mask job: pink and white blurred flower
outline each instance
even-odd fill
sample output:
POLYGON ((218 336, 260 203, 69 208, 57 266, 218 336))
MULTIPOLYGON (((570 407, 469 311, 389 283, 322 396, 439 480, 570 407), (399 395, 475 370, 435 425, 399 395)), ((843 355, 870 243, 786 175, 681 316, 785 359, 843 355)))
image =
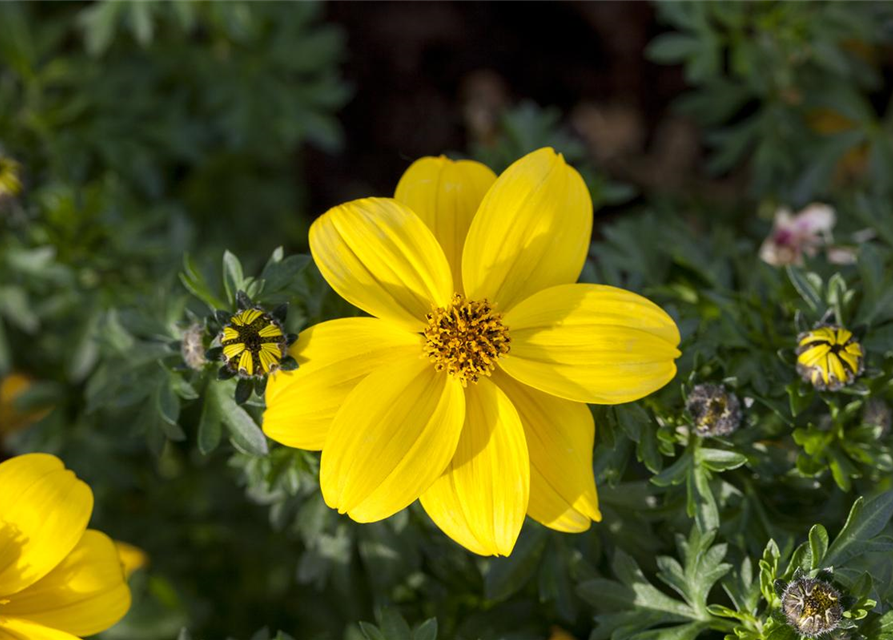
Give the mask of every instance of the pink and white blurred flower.
POLYGON ((829 245, 832 240, 832 231, 836 221, 835 210, 827 204, 813 203, 794 215, 788 208, 781 208, 776 212, 772 232, 762 244, 759 254, 763 261, 774 266, 783 266, 791 264, 802 264, 804 256, 814 257, 824 246, 829 245))

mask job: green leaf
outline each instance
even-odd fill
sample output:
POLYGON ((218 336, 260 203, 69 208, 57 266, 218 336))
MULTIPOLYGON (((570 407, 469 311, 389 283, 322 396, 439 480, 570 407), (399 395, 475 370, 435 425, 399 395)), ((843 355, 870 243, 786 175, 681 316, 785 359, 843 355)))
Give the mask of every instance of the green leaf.
POLYGON ((522 588, 533 576, 539 566, 539 561, 546 544, 547 539, 543 530, 539 528, 530 528, 522 531, 511 555, 505 558, 495 558, 491 560, 484 578, 484 595, 488 600, 499 601, 504 600, 522 588))
POLYGON ((663 64, 675 64, 684 62, 688 58, 698 54, 702 47, 697 38, 679 33, 668 33, 657 37, 646 48, 645 55, 651 61, 663 64))
POLYGON ((694 459, 690 451, 686 450, 677 461, 660 473, 652 477, 650 481, 657 486, 666 487, 681 484, 687 480, 694 459))
POLYGON ((385 608, 381 613, 381 619, 380 628, 384 636, 388 640, 413 640, 411 629, 403 617, 395 609, 385 608))
POLYGON ((359 626, 361 631, 367 640, 388 640, 380 630, 372 624, 365 622, 359 622, 359 626))
POLYGON ((243 269, 239 260, 234 254, 227 250, 223 253, 223 277, 226 294, 231 306, 234 304, 235 298, 237 292, 245 289, 243 269))
POLYGON ((179 279, 186 289, 200 300, 204 302, 209 308, 213 312, 220 308, 230 307, 215 294, 211 290, 209 286, 193 261, 189 254, 184 254, 183 263, 184 270, 179 273, 179 279))
POLYGON ((858 498, 853 505, 845 525, 828 549, 822 563, 823 567, 832 567, 844 564, 853 558, 866 552, 865 544, 880 534, 887 525, 893 513, 893 490, 883 493, 866 502, 862 497, 858 498))
POLYGON ((780 557, 780 551, 775 541, 770 539, 765 548, 759 564, 760 571, 759 575, 760 589, 764 599, 772 606, 778 597, 775 591, 775 583, 778 573, 778 565, 780 557))
POLYGON ((414 631, 412 640, 436 640, 438 632, 438 624, 436 618, 430 618, 419 625, 414 631))
POLYGON ((719 510, 709 482, 708 472, 701 467, 694 467, 688 478, 687 487, 687 507, 688 515, 695 517, 698 528, 704 532, 711 532, 719 527, 719 510))
POLYGON ((812 563, 812 569, 823 567, 822 562, 828 550, 829 542, 829 537, 825 528, 821 525, 817 524, 810 529, 808 537, 812 563))
POLYGON ((659 473, 663 466, 663 459, 657 447, 656 423, 644 408, 636 404, 615 406, 615 413, 619 425, 630 439, 637 443, 636 452, 638 460, 644 464, 653 473, 659 473))
MULTIPOLYGON (((222 417, 220 408, 217 402, 217 395, 207 388, 198 427, 197 438, 197 445, 200 452, 204 455, 208 455, 216 449, 219 444, 222 434, 222 417)), ((208 387, 212 387, 215 383, 209 380, 208 387)))
POLYGON ((179 419, 180 407, 180 403, 179 399, 172 388, 166 375, 159 383, 156 389, 155 400, 156 407, 162 420, 171 425, 176 425, 179 419))
POLYGON ((699 448, 697 451, 697 456, 701 464, 712 471, 721 472, 738 468, 746 464, 747 460, 746 456, 736 452, 718 449, 706 448, 699 448))
POLYGON ((818 311, 822 302, 821 294, 822 282, 820 278, 815 274, 809 273, 805 273, 800 269, 790 265, 786 267, 786 272, 790 280, 794 287, 813 312, 818 311))
POLYGON ((237 404, 234 398, 235 383, 231 381, 217 381, 210 384, 210 392, 215 394, 215 399, 220 410, 223 423, 228 427, 232 444, 241 451, 247 454, 257 456, 266 456, 269 451, 267 441, 263 433, 254 420, 245 409, 237 404))
POLYGON ((596 617, 597 625, 589 640, 606 640, 622 629, 622 637, 653 638, 676 637, 668 634, 683 634, 677 637, 693 638, 709 623, 710 617, 703 599, 713 585, 731 566, 718 563, 725 554, 725 546, 708 548, 713 536, 701 536, 693 529, 692 538, 679 546, 684 556, 682 565, 674 559, 665 557, 657 559, 661 568, 660 578, 678 592, 685 594, 687 602, 681 602, 665 594, 650 583, 634 560, 620 549, 615 550, 612 565, 617 581, 598 578, 582 582, 578 588, 579 595, 599 612, 596 617), (659 630, 647 631, 658 626, 659 630))

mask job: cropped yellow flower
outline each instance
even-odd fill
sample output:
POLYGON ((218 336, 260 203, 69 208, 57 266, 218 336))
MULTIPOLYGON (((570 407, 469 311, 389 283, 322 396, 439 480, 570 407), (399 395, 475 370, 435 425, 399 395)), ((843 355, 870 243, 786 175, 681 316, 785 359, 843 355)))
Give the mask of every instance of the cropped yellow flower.
POLYGON ((311 252, 324 278, 343 298, 373 316, 327 321, 303 331, 289 353, 302 365, 294 374, 278 373, 268 385, 264 428, 268 436, 291 447, 322 451, 320 482, 326 504, 360 522, 380 521, 419 500, 434 522, 455 541, 481 555, 509 555, 526 515, 560 531, 584 531, 600 516, 592 468, 594 422, 586 403, 618 404, 642 398, 674 378, 679 332, 669 315, 645 298, 617 288, 576 283, 586 258, 591 236, 592 204, 582 177, 551 149, 541 149, 514 163, 498 178, 482 164, 429 157, 416 161, 401 178, 394 197, 357 200, 332 209, 315 222, 310 231, 311 252))
POLYGON ((856 341, 851 331, 841 327, 828 325, 819 327, 800 335, 797 351, 797 371, 805 381, 810 382, 816 389, 834 391, 852 383, 864 370, 864 354, 860 343, 856 341))
POLYGON ((16 406, 16 402, 31 388, 34 382, 29 376, 13 372, 4 377, 0 378, 0 435, 7 434, 27 427, 32 424, 41 420, 49 413, 49 409, 21 410, 16 406))
POLYGON ((121 565, 126 579, 129 579, 135 572, 148 566, 149 562, 149 558, 144 550, 136 546, 116 539, 115 544, 121 565))
POLYGON ((0 615, 0 637, 18 640, 69 640, 98 633, 113 626, 130 608, 130 595, 115 545, 105 534, 86 528, 92 512, 93 496, 89 487, 64 467, 59 458, 44 454, 28 454, 0 463, 0 615))

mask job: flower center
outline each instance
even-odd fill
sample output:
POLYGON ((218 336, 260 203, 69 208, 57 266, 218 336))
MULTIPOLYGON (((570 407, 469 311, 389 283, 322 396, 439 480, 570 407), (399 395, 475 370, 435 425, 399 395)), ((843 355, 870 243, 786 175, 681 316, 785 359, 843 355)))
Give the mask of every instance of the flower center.
POLYGON ((263 376, 278 368, 286 350, 286 340, 279 322, 270 315, 256 308, 248 308, 231 317, 230 322, 224 326, 221 341, 225 361, 228 368, 244 377, 255 376, 263 376))
POLYGON ((465 387, 469 382, 476 383, 481 376, 490 376, 499 357, 508 353, 510 349, 510 339, 507 327, 503 324, 501 314, 496 313, 486 299, 479 301, 468 301, 461 294, 455 293, 449 305, 438 308, 426 315, 428 326, 424 331, 425 339, 424 352, 434 364, 437 371, 444 371, 460 380, 465 387))

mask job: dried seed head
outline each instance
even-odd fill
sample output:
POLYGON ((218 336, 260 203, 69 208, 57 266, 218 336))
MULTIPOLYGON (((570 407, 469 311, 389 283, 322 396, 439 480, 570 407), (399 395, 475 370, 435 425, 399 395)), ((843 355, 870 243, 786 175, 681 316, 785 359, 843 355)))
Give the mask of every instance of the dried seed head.
POLYGON ((707 383, 694 386, 688 397, 686 407, 691 414, 694 421, 695 432, 701 437, 720 436, 731 434, 739 427, 741 420, 741 411, 739 399, 733 392, 727 391, 723 385, 707 383))
POLYGON ((193 370, 201 370, 208 362, 205 356, 204 333, 204 327, 199 323, 192 323, 183 333, 181 337, 181 355, 186 365, 193 370))
POLYGON ((843 615, 843 609, 840 603, 840 593, 829 583, 819 579, 801 578, 788 584, 781 596, 782 609, 789 625, 802 635, 814 638, 835 630, 839 625, 843 615))

